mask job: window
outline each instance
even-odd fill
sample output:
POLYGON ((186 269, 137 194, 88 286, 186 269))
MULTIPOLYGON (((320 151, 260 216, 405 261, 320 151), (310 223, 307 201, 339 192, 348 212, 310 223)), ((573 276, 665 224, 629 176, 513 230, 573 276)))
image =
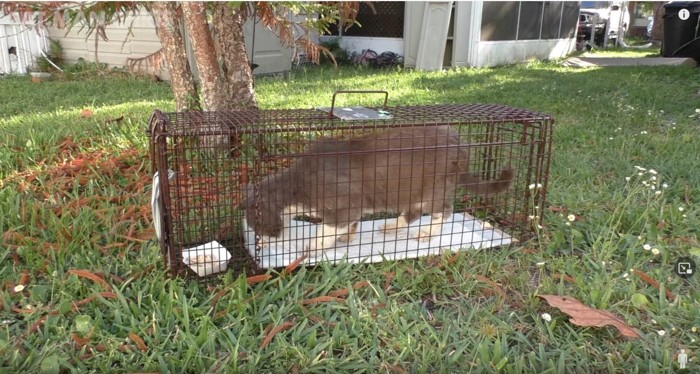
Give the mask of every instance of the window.
POLYGON ((565 1, 540 1, 504 2, 486 1, 483 6, 481 32, 481 41, 530 40, 567 38, 573 38, 578 17, 579 7, 578 3, 565 1))
POLYGON ((404 16, 405 2, 372 2, 373 10, 371 6, 363 2, 360 6, 357 18, 358 25, 354 25, 346 30, 339 31, 337 25, 331 28, 331 35, 353 36, 366 37, 380 37, 403 38, 404 26, 404 16))

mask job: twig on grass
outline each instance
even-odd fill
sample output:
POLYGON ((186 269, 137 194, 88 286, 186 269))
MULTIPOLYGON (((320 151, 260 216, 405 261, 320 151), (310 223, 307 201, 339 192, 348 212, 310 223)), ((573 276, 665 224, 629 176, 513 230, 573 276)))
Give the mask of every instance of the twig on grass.
MULTIPOLYGON (((634 268, 633 273, 639 275, 642 280, 643 280, 650 285, 660 291, 661 291, 660 283, 655 280, 650 276, 644 272, 640 270, 634 268)), ((676 295, 671 291, 669 289, 665 289, 665 294, 667 299, 671 301, 675 300, 676 299, 676 295)))

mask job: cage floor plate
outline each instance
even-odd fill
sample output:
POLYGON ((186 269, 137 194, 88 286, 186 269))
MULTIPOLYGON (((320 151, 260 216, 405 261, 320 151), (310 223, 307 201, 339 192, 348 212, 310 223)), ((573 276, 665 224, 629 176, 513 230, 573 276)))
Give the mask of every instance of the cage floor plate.
MULTIPOLYGON (((467 214, 454 214, 443 223, 442 233, 428 242, 421 242, 411 237, 421 227, 429 227, 431 220, 431 216, 424 216, 395 235, 386 235, 378 229, 382 224, 396 222, 395 218, 360 222, 355 239, 350 243, 336 242, 335 246, 324 251, 323 254, 307 260, 307 264, 312 265, 323 260, 337 263, 345 258, 351 263, 370 262, 415 258, 437 254, 446 249, 454 251, 495 247, 509 244, 518 240, 500 230, 467 214)), ((303 254, 303 249, 315 235, 318 225, 292 219, 292 224, 283 235, 284 239, 265 244, 256 258, 254 231, 245 228, 247 248, 252 257, 259 259, 259 266, 263 268, 275 268, 287 266, 303 254)))

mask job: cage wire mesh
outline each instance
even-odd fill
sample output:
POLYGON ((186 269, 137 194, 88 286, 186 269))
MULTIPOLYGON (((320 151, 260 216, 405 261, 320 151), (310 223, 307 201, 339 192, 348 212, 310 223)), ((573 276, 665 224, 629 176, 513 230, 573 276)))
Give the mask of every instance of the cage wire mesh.
POLYGON ((554 119, 549 115, 505 106, 470 104, 391 107, 381 107, 336 107, 334 94, 332 107, 295 110, 242 110, 223 112, 154 113, 150 121, 150 152, 154 174, 153 200, 156 229, 165 261, 174 275, 210 276, 232 268, 245 271, 283 267, 304 256, 307 264, 327 261, 372 262, 419 257, 444 251, 501 246, 531 237, 545 203, 554 119))

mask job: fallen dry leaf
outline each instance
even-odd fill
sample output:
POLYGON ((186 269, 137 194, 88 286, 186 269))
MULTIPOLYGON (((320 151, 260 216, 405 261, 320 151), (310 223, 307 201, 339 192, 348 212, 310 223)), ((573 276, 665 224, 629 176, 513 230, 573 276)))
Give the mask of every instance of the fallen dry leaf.
MULTIPOLYGON (((637 269, 633 269, 633 273, 639 276, 643 280, 650 285, 660 291, 661 289, 660 283, 655 280, 650 276, 646 273, 637 269)), ((665 289, 666 298, 671 301, 675 300, 676 296, 671 290, 665 289)))
POLYGON ((305 261, 307 257, 306 255, 303 255, 288 265, 282 272, 282 276, 285 276, 292 273, 293 271, 297 269, 299 265, 305 261))
POLYGON ((22 274, 18 283, 18 285, 27 286, 29 283, 31 279, 31 277, 28 270, 24 270, 22 273, 22 274))
POLYGON ((142 352, 147 352, 148 348, 144 341, 140 336, 133 332, 128 332, 128 336, 137 346, 142 352))
POLYGON ((266 281, 272 278, 272 275, 268 274, 263 274, 261 275, 251 276, 247 278, 247 284, 249 285, 253 285, 261 282, 266 281))
POLYGON ((559 273, 555 273, 551 275, 554 278, 558 278, 563 279, 568 282, 571 283, 576 283, 576 280, 572 277, 566 274, 559 273))
POLYGON ((306 305, 319 303, 332 302, 344 302, 347 300, 346 299, 338 297, 326 296, 321 296, 302 301, 302 305, 306 305))
POLYGON ((283 331, 292 328, 294 325, 295 320, 291 320, 293 321, 288 321, 281 324, 273 328, 269 328, 272 326, 268 326, 269 331, 267 333, 260 346, 261 350, 262 349, 266 348, 271 342, 274 336, 283 331))
POLYGON ((101 277, 89 271, 80 269, 72 269, 67 272, 70 274, 89 279, 103 286, 106 290, 110 290, 112 288, 108 282, 107 282, 101 277))
MULTIPOLYGON (((349 293, 350 290, 348 288, 344 288, 330 293, 328 296, 335 297, 345 297, 350 294, 349 293)), ((355 290, 365 287, 370 286, 370 283, 367 281, 362 281, 354 284, 352 288, 355 290)))
POLYGON ((77 348, 80 349, 89 344, 91 340, 92 332, 92 331, 85 337, 81 337, 79 334, 75 333, 72 334, 71 337, 77 348))
POLYGON ((498 294, 503 297, 506 298, 507 296, 505 292, 502 288, 502 287, 493 281, 482 275, 476 274, 467 274, 467 277, 473 278, 483 283, 485 283, 491 286, 492 288, 490 289, 498 294))
POLYGON ((396 276, 396 273, 392 272, 387 272, 386 274, 385 272, 386 279, 383 288, 383 290, 388 291, 391 286, 393 281, 396 276))
POLYGON ((590 307, 582 303, 573 297, 553 295, 540 295, 538 296, 546 300, 550 305, 559 309, 571 317, 569 321, 575 325, 587 327, 593 327, 614 326, 621 332, 623 336, 634 338, 641 338, 641 335, 624 321, 609 311, 601 310, 590 307))

